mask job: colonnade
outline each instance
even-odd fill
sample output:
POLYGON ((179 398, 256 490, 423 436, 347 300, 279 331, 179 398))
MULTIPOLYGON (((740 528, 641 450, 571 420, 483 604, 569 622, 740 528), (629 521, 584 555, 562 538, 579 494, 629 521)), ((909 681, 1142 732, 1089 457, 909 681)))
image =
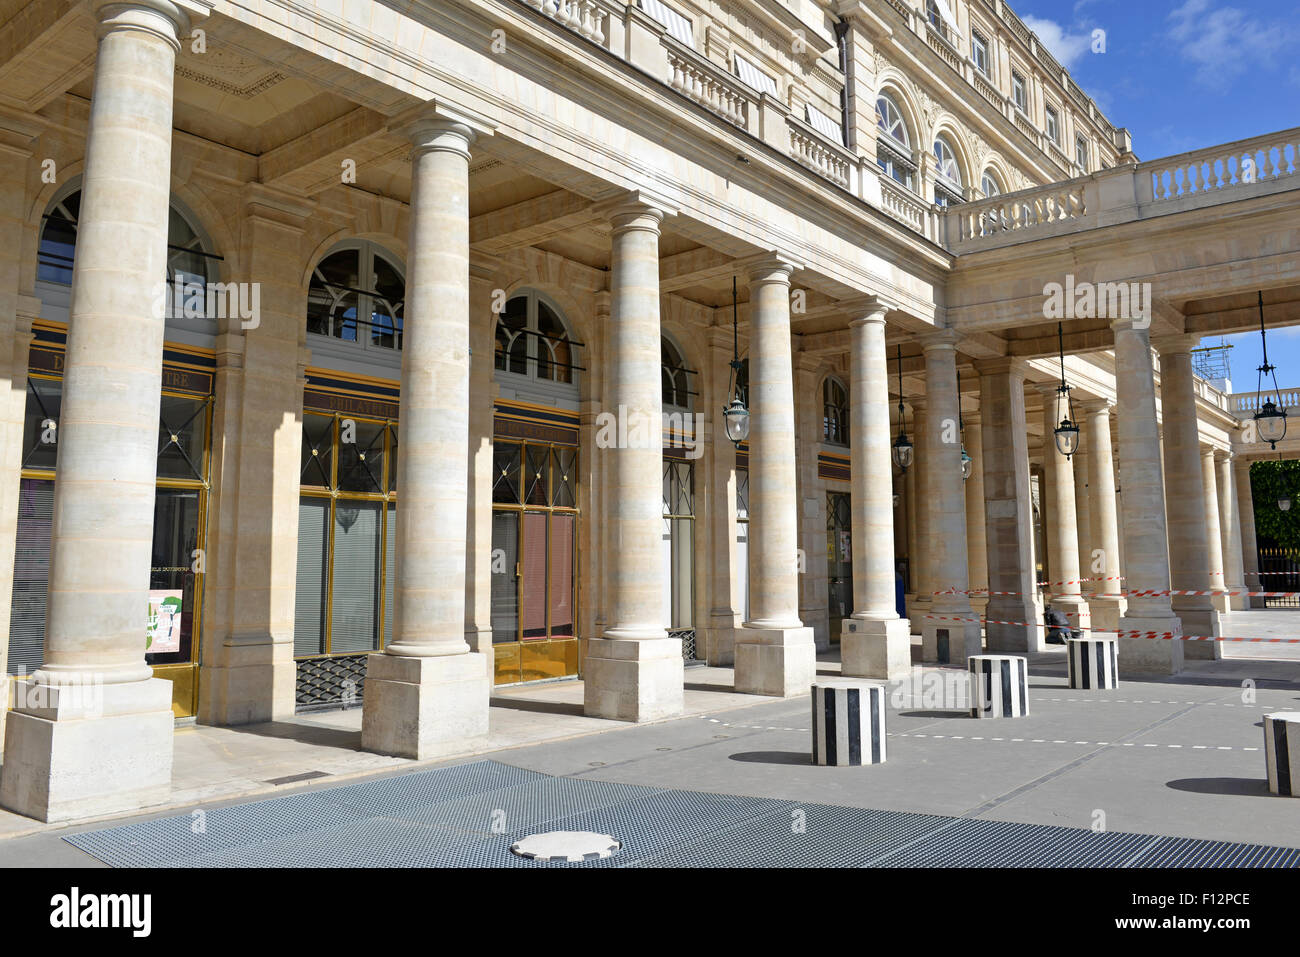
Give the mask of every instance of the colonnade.
MULTIPOLYGON (((160 803, 170 789, 173 723, 168 682, 153 678, 140 646, 140 612, 148 600, 164 321, 144 308, 166 270, 174 58, 191 25, 184 6, 143 1, 102 6, 63 385, 44 666, 28 680, 7 726, 0 805, 47 821, 110 813, 160 803), (70 689, 103 688, 95 714, 70 689)), ((942 328, 921 338, 927 395, 911 401, 918 458, 904 485, 917 521, 907 532, 917 594, 915 622, 900 617, 895 606, 895 522, 885 301, 873 298, 843 305, 850 338, 853 614, 842 626, 842 669, 849 675, 899 679, 911 666, 911 633, 920 632, 924 660, 959 665, 982 650, 1039 650, 1025 396, 1028 364, 1011 358, 978 361, 980 417, 969 423, 978 493, 963 484, 957 334, 942 328), (989 588, 987 635, 971 598, 972 580, 989 588)), ((476 143, 494 132, 484 119, 437 103, 409 123, 412 185, 397 468, 395 620, 389 645, 368 658, 361 741, 368 750, 420 759, 471 749, 488 733, 488 668, 466 639, 467 514, 484 493, 468 484, 471 424, 469 162, 476 143)), ((1056 409, 1046 394, 1045 433, 1053 597, 1079 624, 1178 634, 1185 621, 1216 635, 1218 612, 1208 600, 1171 602, 1167 589, 1240 583, 1254 552, 1248 485, 1227 457, 1200 452, 1187 341, 1161 343, 1165 444, 1162 462, 1149 334, 1138 323, 1115 323, 1119 450, 1124 471, 1122 513, 1117 510, 1107 402, 1083 405, 1089 494, 1085 540, 1099 553, 1106 590, 1082 588, 1075 471, 1049 440, 1056 409), (1126 600, 1116 597, 1121 573, 1127 590, 1157 593, 1126 600)), ((605 409, 626 422, 628 441, 600 452, 606 577, 603 632, 589 639, 584 668, 586 714, 634 722, 669 717, 684 710, 681 647, 662 627, 659 239, 672 205, 659 197, 634 191, 602 207, 611 240, 605 351, 605 409)), ((817 672, 812 630, 799 614, 799 509, 790 302, 794 262, 776 252, 749 260, 749 613, 734 633, 735 690, 762 695, 803 695, 817 672)), ((240 683, 266 677, 284 686, 291 646, 274 633, 232 637, 207 682, 212 702, 249 698, 240 683)), ((1182 642, 1122 639, 1129 672, 1175 672, 1184 653, 1182 642)), ((729 545, 728 524, 715 531, 729 545)))

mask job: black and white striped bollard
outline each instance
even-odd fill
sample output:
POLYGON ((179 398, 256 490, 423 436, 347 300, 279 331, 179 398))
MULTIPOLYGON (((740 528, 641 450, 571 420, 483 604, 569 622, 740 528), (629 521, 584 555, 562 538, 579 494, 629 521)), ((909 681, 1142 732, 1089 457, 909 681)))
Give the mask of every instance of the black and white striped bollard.
POLYGON ((1067 641, 1068 685, 1070 689, 1095 690, 1106 690, 1118 688, 1117 650, 1118 642, 1116 638, 1091 637, 1087 638, 1072 638, 1067 641))
POLYGON ((1018 656, 992 655, 979 655, 968 658, 971 690, 971 716, 977 718, 1023 717, 1028 715, 1028 683, 1027 658, 1018 656))
POLYGON ((1269 791, 1280 796, 1300 797, 1300 712, 1278 712, 1263 716, 1266 762, 1269 791))
POLYGON ((886 760, 885 685, 849 679, 825 679, 812 686, 812 759, 814 764, 825 766, 854 766, 882 763, 886 760))

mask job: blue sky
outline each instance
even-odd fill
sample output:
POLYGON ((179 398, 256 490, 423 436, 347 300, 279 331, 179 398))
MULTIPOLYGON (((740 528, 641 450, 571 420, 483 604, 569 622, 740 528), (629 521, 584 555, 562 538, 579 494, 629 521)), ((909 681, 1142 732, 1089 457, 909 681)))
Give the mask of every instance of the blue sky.
MULTIPOLYGON (((1300 125, 1300 0, 1010 0, 1010 4, 1117 126, 1130 128, 1138 157, 1149 160, 1300 125), (1093 54, 1093 30, 1105 30, 1106 52, 1093 54)), ((1300 327, 1269 332, 1269 358, 1277 366, 1280 387, 1300 386, 1300 327)), ((1230 337, 1234 390, 1253 392, 1260 358, 1260 336, 1255 334, 1230 337)))

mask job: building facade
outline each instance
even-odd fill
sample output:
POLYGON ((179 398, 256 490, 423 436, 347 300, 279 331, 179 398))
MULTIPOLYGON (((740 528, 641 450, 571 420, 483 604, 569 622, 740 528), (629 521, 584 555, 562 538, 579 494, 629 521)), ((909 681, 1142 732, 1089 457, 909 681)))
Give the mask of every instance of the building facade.
MULTIPOLYGON (((890 679, 909 669, 911 634, 922 635, 925 660, 956 665, 980 649, 1041 650, 1044 599, 1087 628, 1214 637, 1233 600, 1228 592, 1251 572, 1248 410, 1192 373, 1199 337, 1255 327, 1260 292, 1270 326, 1300 322, 1297 130, 1145 164, 1002 0, 746 0, 459 0, 455 3, 86 1, 1 5, 0 352, 7 356, 0 466, 0 655, 9 695, 0 804, 49 821, 157 803, 168 791, 174 721, 238 724, 286 718, 300 708, 362 704, 365 748, 427 759, 485 735, 491 686, 581 675, 589 715, 642 721, 681 712, 684 659, 734 667, 738 692, 804 694, 819 650, 838 641, 847 673, 890 679), (1072 458, 1057 451, 1062 374, 1083 436, 1072 458), (738 395, 750 414, 746 440, 729 442, 722 410, 738 395), (901 431, 915 441, 914 465, 898 470, 889 451, 901 431)), ((1167 674, 1218 644, 1123 637, 1127 669, 1167 674)))

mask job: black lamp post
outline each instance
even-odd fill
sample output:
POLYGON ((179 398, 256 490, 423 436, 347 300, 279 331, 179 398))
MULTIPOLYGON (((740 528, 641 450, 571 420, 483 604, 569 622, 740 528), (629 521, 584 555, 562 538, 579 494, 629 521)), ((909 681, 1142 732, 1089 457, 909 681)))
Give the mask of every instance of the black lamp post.
POLYGON ((971 476, 973 469, 973 461, 964 446, 964 420, 961 413, 961 404, 960 373, 958 373, 957 378, 957 395, 959 414, 959 432, 963 437, 961 448, 961 470, 963 481, 967 481, 971 476))
MULTIPOLYGON (((1287 430, 1287 415, 1284 409, 1278 407, 1269 397, 1253 416, 1259 440, 1270 444, 1271 449, 1276 450, 1277 443, 1285 438, 1287 430)), ((1267 356, 1262 294, 1262 290, 1258 295, 1263 363, 1258 369, 1257 394, 1262 393, 1265 377, 1271 377, 1273 381, 1273 393, 1281 400, 1275 373, 1276 367, 1269 363, 1267 356)))
POLYGON ((746 440, 750 430, 750 415, 741 396, 739 379, 742 365, 738 352, 738 327, 736 281, 733 276, 733 358, 730 364, 732 370, 728 392, 731 396, 731 401, 723 410, 724 421, 728 437, 737 447, 746 440))
POLYGON ((1072 403, 1070 397, 1071 387, 1066 383, 1064 364, 1063 335, 1063 326, 1058 321, 1058 342, 1061 378, 1060 384, 1057 390, 1057 415, 1061 423, 1054 431, 1054 439, 1059 452, 1069 460, 1078 448, 1080 432, 1076 421, 1073 416, 1072 403))
POLYGON ((897 348, 899 391, 899 433, 892 447, 892 454, 893 460, 903 474, 911 465, 914 458, 914 444, 909 440, 905 430, 905 417, 903 401, 901 343, 897 348))

